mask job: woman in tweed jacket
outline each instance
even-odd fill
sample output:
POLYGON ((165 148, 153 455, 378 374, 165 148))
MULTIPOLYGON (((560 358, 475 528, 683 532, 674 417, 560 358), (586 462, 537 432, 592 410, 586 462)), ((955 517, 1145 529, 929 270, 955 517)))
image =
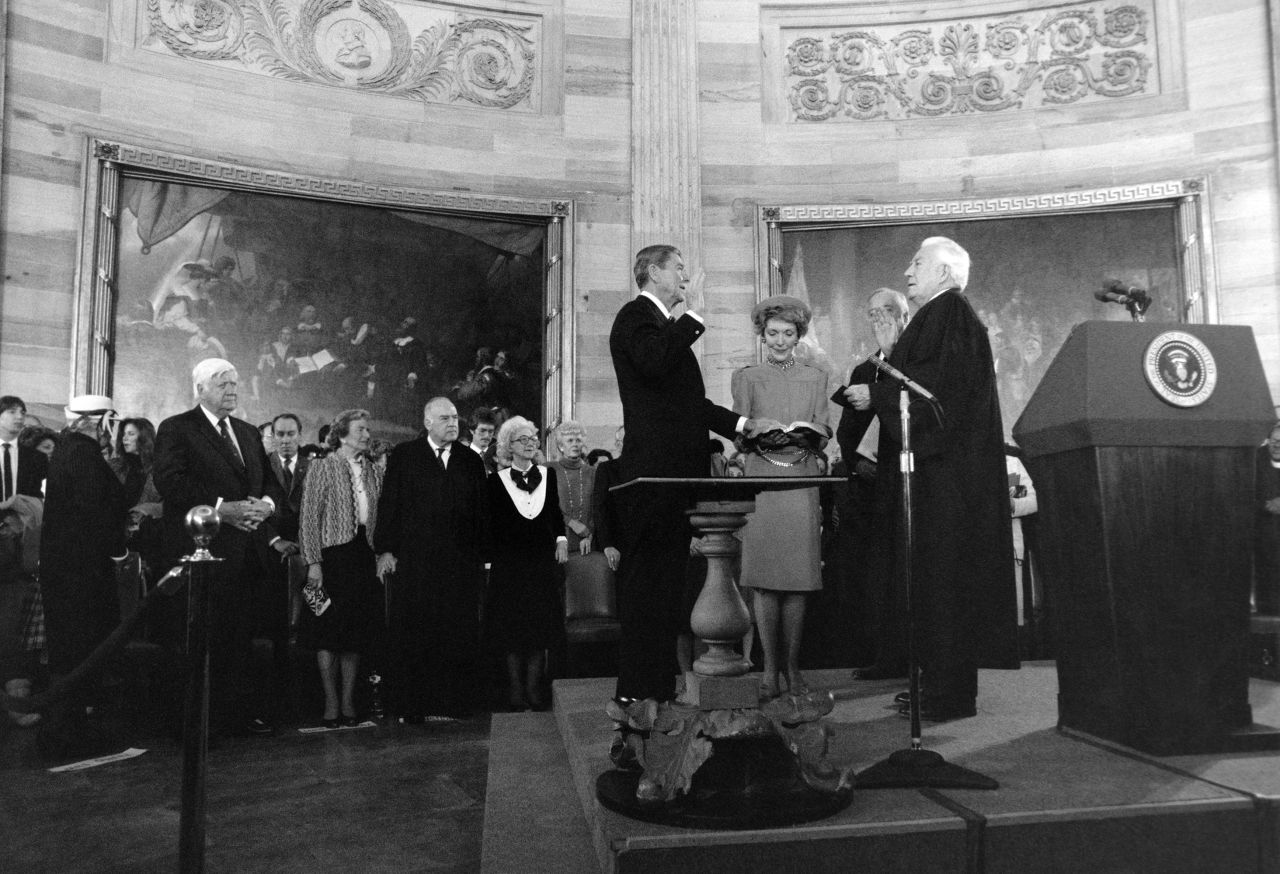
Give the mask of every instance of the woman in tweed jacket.
POLYGON ((310 463, 304 487, 299 529, 302 555, 308 566, 306 599, 311 611, 304 614, 299 643, 315 650, 326 697, 322 724, 328 728, 358 724, 353 697, 361 653, 368 649, 382 628, 383 598, 372 545, 383 472, 366 456, 370 442, 369 411, 354 408, 340 413, 332 424, 326 440, 334 452, 310 463), (339 701, 337 678, 339 666, 341 674, 341 697, 339 701))

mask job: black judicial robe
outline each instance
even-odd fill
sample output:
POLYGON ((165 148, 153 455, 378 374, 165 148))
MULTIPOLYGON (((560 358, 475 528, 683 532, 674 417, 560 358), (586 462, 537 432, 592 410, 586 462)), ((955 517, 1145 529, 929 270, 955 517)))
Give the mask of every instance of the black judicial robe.
POLYGON ((96 439, 77 432, 65 433, 50 463, 40 551, 40 568, 51 673, 68 674, 112 631, 119 620, 119 600, 112 558, 125 555, 125 526, 129 503, 125 489, 103 457, 96 439))
MULTIPOLYGON (((923 402, 912 401, 912 441, 915 458, 913 485, 914 527, 913 582, 926 614, 922 651, 926 669, 931 653, 945 638, 948 648, 981 667, 1018 668, 1016 595, 1003 428, 997 395, 994 364, 987 331, 966 298, 956 289, 939 293, 916 312, 891 353, 888 362, 934 394, 945 413, 940 424, 923 402)), ((872 405, 881 419, 880 459, 895 459, 901 448, 898 382, 886 379, 871 386, 872 405)), ((896 497, 901 491, 899 464, 881 463, 877 485, 896 497)), ((894 498, 895 521, 899 499, 894 498)))
POLYGON ((395 446, 389 457, 374 530, 374 551, 396 555, 398 569, 390 583, 390 623, 393 673, 388 678, 394 712, 404 716, 464 715, 473 708, 478 684, 479 608, 484 558, 489 551, 489 511, 484 463, 478 454, 457 442, 452 444, 447 470, 441 468, 425 436, 395 446))

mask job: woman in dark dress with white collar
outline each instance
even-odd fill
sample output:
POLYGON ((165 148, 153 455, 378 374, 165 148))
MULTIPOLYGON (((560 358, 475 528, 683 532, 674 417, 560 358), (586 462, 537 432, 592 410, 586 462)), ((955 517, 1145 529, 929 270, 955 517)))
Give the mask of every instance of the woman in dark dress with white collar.
POLYGON ((553 472, 534 462, 539 449, 536 426, 518 415, 504 422, 496 437, 496 451, 500 471, 488 479, 494 548, 492 557, 486 616, 488 637, 494 650, 505 654, 509 686, 509 703, 513 711, 546 706, 541 693, 546 649, 556 645, 564 632, 557 566, 568 560, 568 546, 559 505, 557 483, 553 472))

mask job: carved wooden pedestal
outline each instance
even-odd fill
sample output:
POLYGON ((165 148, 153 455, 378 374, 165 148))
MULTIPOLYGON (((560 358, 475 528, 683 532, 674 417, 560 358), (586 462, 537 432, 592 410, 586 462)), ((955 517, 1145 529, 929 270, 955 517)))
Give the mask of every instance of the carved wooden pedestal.
POLYGON ((617 488, 679 488, 689 491, 694 503, 689 516, 707 557, 707 578, 691 615, 691 629, 708 647, 686 679, 686 690, 674 703, 637 702, 624 710, 614 704, 609 712, 632 734, 646 737, 638 754, 643 770, 609 770, 597 778, 597 797, 605 807, 633 818, 685 827, 727 829, 775 827, 823 818, 841 810, 851 801, 852 777, 825 762, 827 731, 818 720, 832 710, 833 701, 828 691, 759 701, 760 680, 747 676, 749 665, 735 647, 749 629, 750 618, 732 573, 733 563, 741 548, 733 533, 745 525, 759 491, 816 486, 830 482, 822 478, 739 478, 735 479, 638 479, 617 488))

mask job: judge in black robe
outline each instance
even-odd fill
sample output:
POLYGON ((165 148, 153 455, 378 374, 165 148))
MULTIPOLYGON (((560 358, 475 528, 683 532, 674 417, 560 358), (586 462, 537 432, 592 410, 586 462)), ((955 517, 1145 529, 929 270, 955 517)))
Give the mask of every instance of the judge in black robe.
MULTIPOLYGON (((969 275, 969 255, 950 239, 936 237, 925 240, 906 271, 909 299, 920 307, 892 349, 888 362, 936 396, 942 412, 940 419, 925 402, 912 400, 913 502, 912 598, 916 607, 913 621, 922 671, 921 716, 936 722, 975 714, 978 667, 1017 668, 1016 599, 1002 421, 997 398, 993 358, 986 328, 962 294, 969 275)), ((887 379, 864 389, 881 422, 879 456, 885 460, 901 452, 900 383, 887 379)), ((877 486, 896 496, 902 492, 898 464, 881 464, 877 486)), ((901 509, 895 502, 895 523, 901 509)))
POLYGON ((461 718, 470 714, 476 702, 479 635, 479 603, 484 556, 489 552, 486 471, 478 454, 458 442, 458 412, 450 400, 439 397, 427 402, 424 413, 425 436, 398 445, 390 454, 378 506, 374 542, 380 578, 390 578, 391 711, 413 723, 431 716, 461 718))

